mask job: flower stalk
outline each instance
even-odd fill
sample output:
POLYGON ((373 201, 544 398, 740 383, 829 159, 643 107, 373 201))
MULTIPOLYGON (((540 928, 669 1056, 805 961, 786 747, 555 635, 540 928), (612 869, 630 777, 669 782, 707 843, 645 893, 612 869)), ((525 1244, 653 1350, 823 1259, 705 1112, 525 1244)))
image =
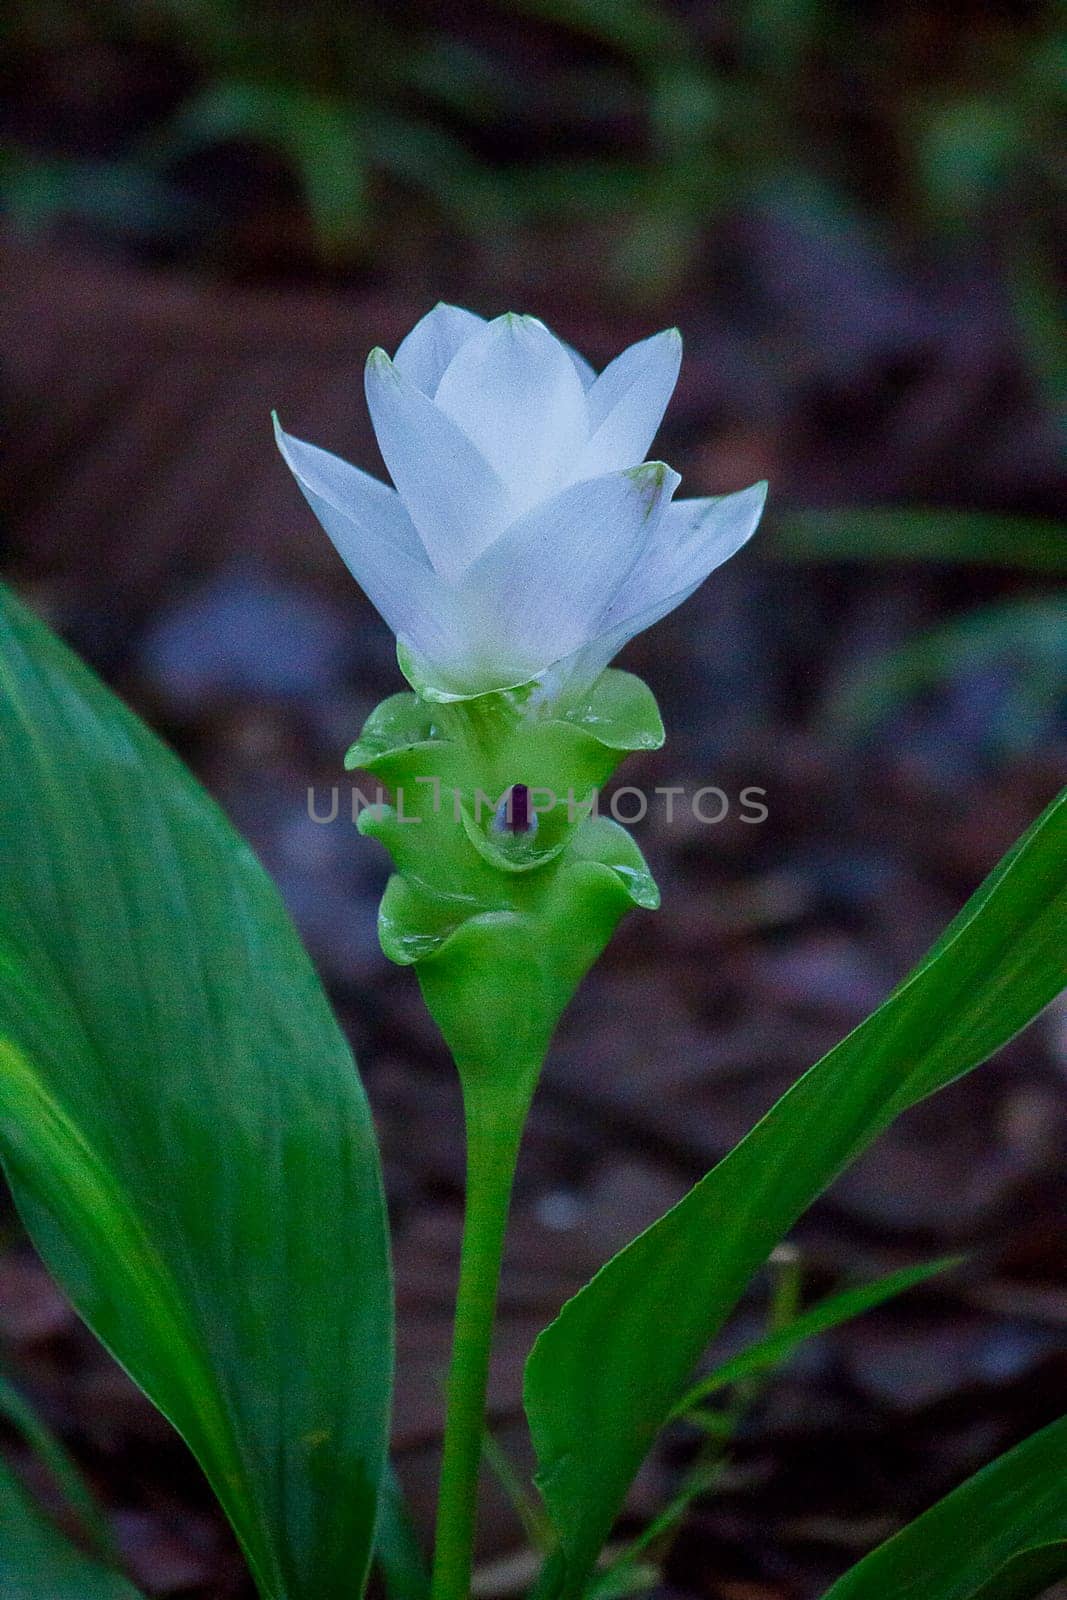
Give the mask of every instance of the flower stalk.
POLYGON ((446 1389, 446 1416, 430 1600, 468 1600, 477 1527, 478 1482, 486 1422, 486 1399, 501 1266, 515 1169, 529 1105, 540 1068, 539 1061, 520 1068, 512 1080, 513 1092, 501 1094, 498 1071, 462 1071, 467 1147, 467 1181, 465 1215, 451 1357, 446 1389))

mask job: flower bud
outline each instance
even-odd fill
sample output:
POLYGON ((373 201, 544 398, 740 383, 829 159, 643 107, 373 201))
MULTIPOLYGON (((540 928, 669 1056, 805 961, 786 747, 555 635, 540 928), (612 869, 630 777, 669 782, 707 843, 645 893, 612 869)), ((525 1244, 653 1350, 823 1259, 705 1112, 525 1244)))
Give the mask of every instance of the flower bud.
POLYGON ((349 568, 396 635, 405 669, 421 692, 443 699, 468 697, 538 682, 552 699, 584 693, 628 640, 674 608, 752 535, 763 509, 765 484, 721 497, 672 501, 680 479, 665 463, 644 460, 678 377, 682 340, 673 329, 630 346, 597 376, 586 362, 533 317, 508 314, 488 322, 462 309, 440 304, 417 324, 391 359, 379 348, 366 361, 366 394, 379 445, 394 488, 276 426, 278 446, 309 503, 349 568))

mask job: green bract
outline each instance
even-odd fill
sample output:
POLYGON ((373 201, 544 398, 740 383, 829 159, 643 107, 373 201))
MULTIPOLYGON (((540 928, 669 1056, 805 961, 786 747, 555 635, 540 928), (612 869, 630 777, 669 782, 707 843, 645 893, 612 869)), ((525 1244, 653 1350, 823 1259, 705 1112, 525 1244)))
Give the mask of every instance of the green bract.
POLYGON ((410 692, 390 697, 374 711, 345 759, 347 767, 364 769, 394 792, 394 804, 362 811, 360 829, 384 843, 396 867, 383 899, 379 924, 382 947, 392 960, 415 966, 428 1003, 459 1063, 498 1059, 503 1072, 517 1059, 541 1058, 561 1013, 627 908, 657 906, 658 892, 638 847, 620 825, 593 812, 598 791, 628 751, 657 748, 665 737, 654 698, 639 678, 609 670, 586 697, 566 709, 538 699, 533 687, 440 703, 410 692), (528 790, 534 826, 511 832, 502 823, 509 795, 517 785, 528 790))

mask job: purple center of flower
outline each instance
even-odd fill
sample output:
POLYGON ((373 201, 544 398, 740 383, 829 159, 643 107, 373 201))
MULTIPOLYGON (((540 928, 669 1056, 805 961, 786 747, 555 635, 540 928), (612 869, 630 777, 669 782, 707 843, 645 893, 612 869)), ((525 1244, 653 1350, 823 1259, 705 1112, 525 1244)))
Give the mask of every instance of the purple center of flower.
POLYGON ((502 803, 498 816, 498 825, 501 830, 517 834, 530 832, 534 822, 531 808, 529 787, 523 784, 516 784, 509 790, 502 803))

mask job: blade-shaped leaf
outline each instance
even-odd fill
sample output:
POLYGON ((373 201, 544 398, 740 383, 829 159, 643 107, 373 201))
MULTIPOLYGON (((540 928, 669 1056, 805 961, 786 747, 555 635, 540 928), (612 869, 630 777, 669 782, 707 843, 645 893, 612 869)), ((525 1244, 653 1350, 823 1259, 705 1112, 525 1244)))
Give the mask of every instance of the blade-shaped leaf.
POLYGON ((45 1516, 7 1463, 0 1456, 0 1592, 6 1600, 140 1600, 139 1594, 125 1579, 82 1554, 45 1516))
POLYGON ((674 1407, 700 1354, 736 1304, 751 1276, 812 1200, 898 1113, 977 1065, 1019 1030, 1056 995, 1064 980, 1063 946, 1067 915, 1067 790, 1024 835, 907 980, 866 1021, 800 1079, 738 1146, 673 1209, 619 1254, 569 1303, 536 1343, 526 1370, 526 1406, 540 1465, 539 1482, 562 1545, 540 1592, 575 1595, 590 1572, 640 1462, 674 1407))
POLYGON ((317 93, 302 86, 224 78, 214 82, 183 103, 164 132, 151 141, 144 152, 151 163, 162 166, 194 151, 235 140, 247 140, 276 149, 287 159, 303 187, 310 216, 323 248, 329 253, 357 243, 366 226, 366 164, 360 120, 352 105, 335 96, 317 93))
POLYGON ((117 1556, 108 1526, 91 1492, 64 1446, 45 1424, 15 1386, 0 1374, 0 1416, 20 1434, 38 1461, 48 1472, 70 1508, 76 1513, 87 1542, 105 1565, 117 1565, 117 1556))
POLYGON ((391 1361, 389 1270, 379 1167, 369 1111, 348 1049, 273 886, 242 841, 180 763, 38 622, 6 594, 0 607, 0 1153, 22 1215, 37 1247, 87 1322, 189 1442, 235 1526, 263 1595, 275 1600, 353 1600, 368 1568, 384 1454, 391 1361))
POLYGON ((1067 1418, 1061 1418, 994 1461, 854 1566, 827 1593, 825 1600, 929 1600, 1024 1600, 1040 1594, 1067 1571, 1067 1418))
POLYGON ((388 1600, 427 1600, 430 1588, 429 1576, 415 1529, 394 1470, 390 1464, 382 1481, 375 1553, 376 1561, 388 1600))
POLYGON ((982 564, 1062 573, 1067 562, 1067 545, 1062 524, 1046 519, 934 507, 863 507, 794 511, 783 516, 773 548, 775 554, 790 561, 935 561, 982 564))
POLYGON ((907 1291, 958 1262, 958 1258, 948 1258, 894 1272, 870 1283, 843 1290, 819 1301, 786 1325, 745 1347, 692 1387, 673 1408, 672 1418, 681 1417, 723 1388, 777 1367, 803 1343, 866 1312, 907 1291))
POLYGON ((993 1575, 989 1582, 969 1596, 967 1600, 1039 1600, 1052 1586, 1067 1577, 1067 1539, 1053 1543, 1034 1547, 1015 1556, 993 1575))

